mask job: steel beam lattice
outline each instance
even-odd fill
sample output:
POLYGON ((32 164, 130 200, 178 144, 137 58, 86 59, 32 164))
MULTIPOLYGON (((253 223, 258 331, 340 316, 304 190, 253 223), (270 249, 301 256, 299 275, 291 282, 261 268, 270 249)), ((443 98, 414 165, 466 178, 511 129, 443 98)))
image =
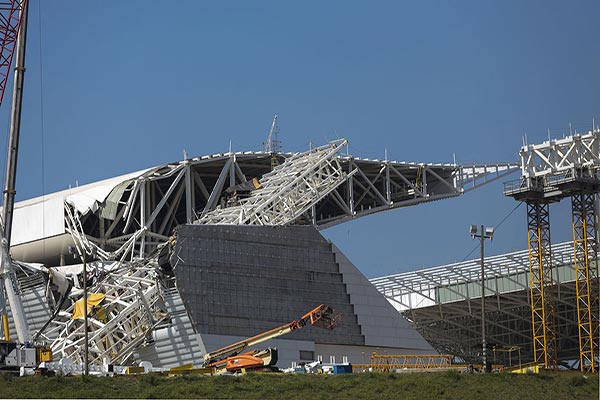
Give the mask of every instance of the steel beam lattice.
POLYGON ((577 279, 576 285, 578 325, 580 355, 579 362, 581 370, 593 372, 597 369, 595 359, 599 344, 599 332, 598 319, 600 311, 599 302, 597 255, 598 251, 597 234, 597 225, 595 209, 595 193, 580 193, 572 196, 573 237, 574 257, 574 266, 577 279))
MULTIPOLYGON (((90 276, 93 282, 89 293, 102 293, 105 297, 101 304, 89 310, 89 361, 93 364, 101 364, 106 356, 112 363, 121 364, 131 362, 133 353, 146 339, 149 333, 159 325, 168 315, 161 307, 160 294, 160 285, 155 274, 155 266, 151 263, 117 263, 105 265, 98 263, 92 263, 90 276)), ((41 337, 54 338, 51 347, 56 359, 69 358, 76 363, 82 363, 84 358, 84 348, 83 343, 85 331, 83 321, 73 317, 76 302, 60 313, 54 322, 43 332, 41 337)))
POLYGON ((552 270, 552 262, 550 232, 549 207, 548 202, 527 202, 528 242, 530 273, 530 293, 533 341, 534 362, 542 364, 547 368, 557 368, 556 335, 554 313, 554 304, 552 270))
POLYGON ((320 147, 287 158, 284 163, 274 168, 272 172, 265 174, 260 180, 261 187, 253 192, 248 198, 239 200, 239 204, 224 208, 218 208, 202 216, 196 223, 203 224, 238 224, 267 225, 286 225, 298 218, 324 197, 345 181, 347 174, 343 172, 336 155, 347 142, 344 138, 320 147))
POLYGON ((549 272, 553 269, 544 264, 550 261, 548 204, 568 197, 572 197, 572 207, 574 263, 574 270, 577 277, 576 288, 579 346, 580 352, 579 357, 581 368, 594 368, 594 349, 596 340, 593 333, 596 329, 592 321, 597 313, 592 310, 592 303, 597 302, 590 291, 596 286, 595 281, 590 281, 590 266, 592 262, 596 265, 597 253, 596 231, 597 227, 593 205, 593 197, 600 189, 598 174, 600 170, 600 130, 595 127, 586 134, 576 134, 560 139, 547 141, 541 144, 523 146, 520 151, 522 175, 521 180, 505 184, 505 194, 528 204, 529 250, 539 248, 531 258, 532 278, 532 287, 538 284, 538 293, 531 293, 533 333, 536 362, 542 362, 547 367, 555 367, 554 355, 555 347, 552 343, 552 332, 548 312, 551 301, 544 296, 553 283, 551 277, 544 276, 545 270, 549 272), (545 346, 549 346, 547 355, 536 351, 545 346), (548 246, 547 251, 544 244, 547 240, 548 246), (547 231, 548 238, 543 238, 547 231))
POLYGON ((7 84, 13 57, 21 20, 21 12, 25 7, 27 0, 13 0, 9 1, 0 1, 0 103, 1 105, 7 84))
POLYGON ((520 151, 522 174, 524 178, 533 178, 545 176, 558 176, 562 173, 567 172, 575 168, 581 169, 586 168, 593 172, 600 167, 600 154, 599 150, 600 136, 600 130, 595 129, 585 134, 577 134, 569 136, 565 138, 547 141, 541 144, 523 146, 520 151))
MULTIPOLYGON (((408 319, 438 352, 452 354, 466 361, 478 362, 481 339, 479 328, 481 285, 480 260, 476 259, 420 270, 371 279, 373 284, 404 317, 408 319)), ((486 257, 486 309, 487 335, 491 350, 496 347, 519 346, 524 361, 531 362, 533 353, 530 296, 530 277, 529 250, 486 257)), ((573 249, 573 242, 552 245, 552 257, 553 279, 555 283, 555 310, 557 345, 560 349, 560 361, 578 359, 579 349, 577 337, 577 319, 573 249)))
POLYGON ((419 370, 423 370, 449 368, 453 368, 452 360, 453 356, 448 354, 421 354, 399 355, 379 354, 375 352, 371 356, 371 362, 370 366, 373 371, 387 372, 391 371, 412 369, 419 370))
MULTIPOLYGON (((396 161, 363 159, 339 153, 346 142, 342 139, 303 153, 232 152, 198 157, 168 164, 125 176, 122 181, 112 180, 113 189, 105 199, 91 208, 77 208, 77 199, 65 197, 65 226, 75 242, 89 254, 95 252, 102 260, 122 260, 143 257, 169 238, 177 225, 197 221, 201 223, 254 224, 280 225, 285 224, 312 224, 318 229, 324 229, 371 214, 459 196, 480 186, 497 180, 517 170, 519 164, 470 165, 409 163, 396 161), (249 197, 232 200, 227 193, 230 188, 255 180, 260 181, 262 188, 252 191, 249 197), (271 157, 277 157, 280 165, 271 170, 271 157)), ((57 263, 59 259, 55 257, 44 262, 57 263)))

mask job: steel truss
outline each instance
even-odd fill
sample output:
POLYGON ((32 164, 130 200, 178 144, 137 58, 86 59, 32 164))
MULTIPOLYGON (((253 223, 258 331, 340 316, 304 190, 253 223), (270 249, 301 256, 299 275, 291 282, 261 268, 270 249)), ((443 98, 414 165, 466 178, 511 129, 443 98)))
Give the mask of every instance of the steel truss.
MULTIPOLYGON (((546 283, 551 284, 551 280, 545 280, 543 268, 545 262, 551 262, 550 252, 543 247, 544 238, 538 237, 548 231, 549 244, 549 220, 547 228, 536 233, 532 218, 537 216, 544 219, 549 211, 539 208, 541 203, 547 208, 548 203, 558 201, 566 197, 571 197, 573 202, 572 210, 573 226, 575 269, 578 279, 576 288, 578 312, 578 332, 580 348, 580 364, 582 369, 594 368, 594 349, 596 345, 594 321, 595 315, 591 307, 598 300, 593 300, 593 294, 598 291, 590 279, 590 263, 597 261, 597 250, 596 235, 597 227, 593 205, 593 194, 600 192, 600 181, 597 176, 600 169, 600 130, 596 129, 583 135, 574 135, 558 140, 551 140, 540 144, 523 146, 520 152, 522 169, 522 178, 518 181, 505 184, 505 194, 528 204, 528 222, 530 250, 532 238, 538 241, 538 252, 532 259, 532 279, 540 284, 540 292, 536 295, 532 294, 532 311, 534 343, 552 345, 542 334, 542 327, 550 321, 544 318, 551 302, 545 298, 544 287, 546 283), (540 268, 540 275, 533 275, 540 268)), ((594 269, 592 278, 598 277, 594 269)), ((544 331, 552 331, 547 326, 544 331)), ((545 225, 546 221, 537 221, 545 225)))
MULTIPOLYGON (((164 288, 159 281, 153 262, 117 264, 92 263, 90 277, 93 283, 90 289, 90 293, 102 293, 105 297, 103 302, 88 313, 89 355, 89 363, 94 364, 102 364, 104 358, 108 358, 113 364, 126 364, 133 361, 133 353, 168 316, 161 298, 164 288)), ((72 319, 76 303, 74 301, 70 306, 63 310, 47 329, 43 332, 41 337, 53 340, 51 346, 55 359, 70 358, 76 365, 84 362, 84 328, 83 319, 72 319)))
POLYGON ((299 218, 319 201, 345 181, 348 175, 353 175, 356 170, 348 174, 344 173, 337 157, 338 152, 348 143, 344 138, 324 146, 312 149, 307 152, 294 155, 286 159, 283 164, 276 167, 273 171, 262 176, 260 180, 260 188, 254 190, 248 198, 242 199, 237 204, 230 207, 218 208, 203 215, 196 223, 203 224, 228 224, 277 225, 286 225, 299 218))
POLYGON ((2 102, 11 68, 13 56, 19 30, 22 20, 22 11, 26 6, 27 0, 11 0, 9 1, 0 1, 0 103, 2 102))
POLYGON ((446 354, 425 354, 397 355, 379 354, 375 352, 371 355, 371 362, 370 367, 375 371, 385 372, 397 370, 416 369, 431 369, 452 368, 453 366, 452 362, 453 356, 446 354))
POLYGON ((593 173, 600 165, 600 130, 596 129, 582 135, 577 134, 561 139, 551 140, 539 144, 523 146, 520 151, 522 172, 522 176, 527 179, 547 176, 549 180, 571 172, 575 169, 587 169, 593 173))
POLYGON ((599 329, 598 320, 600 312, 599 305, 599 298, 597 256, 598 251, 596 209, 596 195, 592 193, 580 193, 572 195, 573 238, 574 250, 574 265, 577 278, 576 283, 577 306, 580 355, 579 361, 581 370, 596 372, 596 355, 599 348, 599 329))
MULTIPOLYGON (((371 279, 371 281, 393 306, 407 318, 436 350, 442 354, 452 354, 470 362, 478 362, 481 349, 481 285, 480 260, 476 259, 417 271, 371 279)), ((529 250, 509 254, 487 257, 485 266, 486 270, 485 289, 486 297, 486 338, 491 354, 494 347, 519 346, 524 361, 533 361, 532 320, 530 301, 530 279, 529 250)), ((552 250, 555 297, 556 338, 561 362, 578 358, 576 294, 573 267, 573 243, 554 244, 552 250)))
MULTIPOLYGON (((338 153, 345 141, 341 140, 301 154, 277 153, 281 164, 271 172, 271 154, 262 152, 243 152, 219 154, 194 158, 150 169, 116 184, 107 198, 94 209, 77 209, 70 197, 65 198, 65 229, 91 253, 93 249, 101 259, 131 260, 136 257, 143 257, 170 237, 176 225, 198 221, 205 223, 221 223, 296 224, 312 224, 321 229, 371 214, 461 195, 482 185, 507 176, 518 168, 517 164, 472 165, 406 163, 394 161, 362 159, 338 153), (247 182, 255 178, 259 179, 263 187, 236 205, 228 204, 226 194, 228 188, 247 182)), ((50 264, 59 260, 46 260, 50 264)))
POLYGON ((549 202, 527 202, 528 240, 530 275, 530 295, 532 323, 534 362, 542 364, 547 368, 557 368, 556 330, 555 326, 551 244, 550 235, 549 202))

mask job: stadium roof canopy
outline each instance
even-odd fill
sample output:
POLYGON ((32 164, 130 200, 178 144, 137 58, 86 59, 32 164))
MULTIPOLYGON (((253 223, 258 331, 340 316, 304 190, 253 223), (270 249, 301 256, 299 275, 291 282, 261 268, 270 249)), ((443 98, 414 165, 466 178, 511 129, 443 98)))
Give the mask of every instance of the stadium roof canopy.
MULTIPOLYGON (((478 361, 478 355, 481 350, 481 269, 479 258, 415 271, 375 278, 370 280, 397 310, 403 314, 438 351, 461 356, 464 360, 478 361)), ((531 310, 529 298, 529 252, 525 250, 485 258, 485 286, 487 338, 490 347, 519 349, 523 361, 533 361, 531 321, 531 310)), ((576 277, 573 265, 573 242, 567 242, 552 245, 553 275, 555 289, 555 310, 558 356, 560 360, 573 360, 579 357, 577 325, 577 310, 575 286, 576 277)))
MULTIPOLYGON (((481 185, 503 177, 519 168, 516 163, 481 165, 434 164, 358 158, 342 152, 346 140, 338 140, 303 153, 229 152, 192 158, 163 165, 16 203, 11 251, 15 258, 24 261, 57 264, 64 261, 74 241, 87 248, 95 247, 107 259, 142 256, 169 239, 175 227, 185 223, 230 223, 217 216, 232 206, 231 193, 256 178, 260 187, 254 188, 249 200, 239 201, 253 207, 253 212, 286 208, 293 199, 295 208, 291 218, 275 221, 271 224, 312 224, 321 229, 370 214, 442 199, 459 196, 481 185), (315 188, 315 182, 326 190, 315 188)), ((270 224, 263 219, 242 220, 238 223, 270 224)))

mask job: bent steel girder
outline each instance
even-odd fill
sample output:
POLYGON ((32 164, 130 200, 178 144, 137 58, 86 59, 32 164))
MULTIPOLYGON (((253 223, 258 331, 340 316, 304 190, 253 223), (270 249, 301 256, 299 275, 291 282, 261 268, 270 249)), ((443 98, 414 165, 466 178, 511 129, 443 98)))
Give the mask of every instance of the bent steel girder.
MULTIPOLYGON (((371 214, 457 196, 518 170, 517 163, 485 165, 427 164, 363 159, 337 153, 323 158, 324 149, 339 148, 340 140, 322 147, 305 153, 276 153, 281 165, 271 172, 271 155, 263 152, 233 152, 193 158, 149 169, 116 185, 96 211, 79 212, 71 205, 66 205, 65 226, 90 254, 95 246, 97 255, 104 259, 123 259, 143 256, 168 239, 178 225, 208 218, 208 214, 216 213, 222 216, 236 213, 239 221, 240 209, 227 209, 226 190, 231 187, 257 178, 270 188, 243 202, 246 208, 257 209, 256 200, 275 205, 265 199, 278 193, 289 200, 279 202, 280 209, 269 208, 271 221, 245 215, 242 219, 254 218, 253 223, 282 224, 311 224, 322 229, 371 214), (303 155, 312 154, 304 165, 295 161, 303 155), (317 180, 325 185, 321 190, 314 191, 317 180), (317 159, 321 160, 316 169, 312 163, 317 159), (290 198, 299 203, 289 203, 290 198)), ((217 223, 219 219, 212 218, 211 223, 217 223)))
POLYGON ((285 225, 293 222, 324 197, 339 186, 346 179, 347 175, 342 169, 336 155, 348 141, 342 139, 320 147, 287 158, 284 163, 276 167, 260 179, 260 187, 251 192, 250 197, 238 200, 234 206, 217 208, 204 214, 196 223, 202 224, 224 224, 285 225))
MULTIPOLYGON (((131 362, 134 351, 146 340, 149 335, 168 315, 164 310, 161 299, 161 283, 156 274, 155 262, 104 265, 96 263, 89 264, 91 275, 94 279, 89 292, 105 294, 104 300, 89 312, 88 326, 89 342, 89 361, 93 364, 101 364, 104 357, 108 357, 112 363, 121 364, 131 362)), ((75 302, 60 313, 42 335, 54 338, 51 347, 55 359, 70 358, 76 363, 82 363, 84 358, 84 325, 82 319, 72 319, 75 302)))

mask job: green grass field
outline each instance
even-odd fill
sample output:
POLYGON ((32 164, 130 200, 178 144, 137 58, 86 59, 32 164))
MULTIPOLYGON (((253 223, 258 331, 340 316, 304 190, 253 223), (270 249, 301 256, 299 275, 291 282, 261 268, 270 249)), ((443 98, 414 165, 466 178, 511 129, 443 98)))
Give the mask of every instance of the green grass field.
POLYGON ((168 377, 155 375, 107 377, 15 377, 4 374, 0 376, 0 398, 210 398, 233 399, 449 399, 479 400, 496 399, 588 399, 599 400, 598 375, 588 377, 576 372, 544 373, 536 375, 494 374, 487 375, 463 374, 452 371, 439 373, 371 373, 340 375, 289 375, 270 373, 229 376, 188 376, 168 377))

